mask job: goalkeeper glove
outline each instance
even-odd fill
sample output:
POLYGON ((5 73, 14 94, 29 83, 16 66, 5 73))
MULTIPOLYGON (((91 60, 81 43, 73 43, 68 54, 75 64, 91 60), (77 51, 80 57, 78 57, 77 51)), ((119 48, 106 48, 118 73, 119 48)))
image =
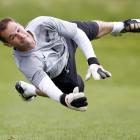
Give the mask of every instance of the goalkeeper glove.
POLYGON ((94 57, 90 58, 88 60, 89 67, 86 75, 85 80, 89 80, 91 76, 92 75, 95 80, 105 79, 106 78, 111 77, 111 73, 103 69, 103 68, 98 61, 98 59, 94 57))
POLYGON ((60 98, 60 100, 61 104, 62 104, 67 107, 74 110, 79 111, 81 111, 82 112, 87 110, 87 104, 88 106, 87 99, 86 97, 85 97, 83 92, 79 92, 79 91, 78 87, 75 87, 73 91, 73 93, 67 94, 62 94, 60 98))

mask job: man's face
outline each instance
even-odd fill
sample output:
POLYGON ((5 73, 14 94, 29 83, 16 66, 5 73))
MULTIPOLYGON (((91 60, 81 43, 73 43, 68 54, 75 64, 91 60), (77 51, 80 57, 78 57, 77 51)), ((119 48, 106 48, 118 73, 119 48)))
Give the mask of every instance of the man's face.
POLYGON ((7 42, 9 46, 14 46, 16 48, 27 48, 31 46, 33 41, 33 37, 24 29, 24 27, 17 23, 13 21, 12 21, 8 23, 6 30, 4 30, 1 34, 2 37, 5 38, 5 39, 7 42))

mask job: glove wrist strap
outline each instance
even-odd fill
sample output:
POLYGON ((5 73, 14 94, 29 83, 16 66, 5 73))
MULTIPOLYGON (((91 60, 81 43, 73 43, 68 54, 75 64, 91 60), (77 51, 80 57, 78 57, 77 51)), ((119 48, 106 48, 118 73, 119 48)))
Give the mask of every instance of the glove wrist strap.
POLYGON ((66 94, 62 94, 60 97, 60 103, 65 106, 67 106, 66 102, 65 101, 66 94))
POLYGON ((95 64, 101 65, 100 64, 97 58, 95 57, 91 57, 89 58, 88 59, 88 65, 95 64))

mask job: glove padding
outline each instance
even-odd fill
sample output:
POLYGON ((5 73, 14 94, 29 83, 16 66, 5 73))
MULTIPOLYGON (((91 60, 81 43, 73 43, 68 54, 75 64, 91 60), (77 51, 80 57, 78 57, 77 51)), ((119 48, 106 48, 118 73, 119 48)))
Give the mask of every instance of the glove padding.
POLYGON ((105 79, 109 77, 111 77, 111 73, 105 70, 104 70, 102 66, 97 64, 91 64, 89 67, 86 75, 85 80, 89 80, 91 76, 92 75, 95 80, 105 79))
POLYGON ((79 92, 79 88, 77 87, 75 87, 73 91, 73 93, 71 93, 67 95, 68 94, 63 94, 61 97, 60 102, 64 105, 71 109, 78 111, 82 111, 82 112, 87 110, 87 104, 88 106, 87 99, 84 94, 83 92, 79 92))

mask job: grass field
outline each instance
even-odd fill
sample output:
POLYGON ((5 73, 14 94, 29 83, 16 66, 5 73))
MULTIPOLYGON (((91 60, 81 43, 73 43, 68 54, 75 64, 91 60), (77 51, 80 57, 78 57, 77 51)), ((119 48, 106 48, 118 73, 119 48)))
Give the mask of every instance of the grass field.
MULTIPOLYGON (((17 94, 14 88, 15 81, 20 80, 26 80, 23 76, 16 68, 12 56, 12 50, 1 45, 0 48, 0 120, 0 140, 140 140, 140 80, 140 34, 126 34, 121 37, 113 37, 109 36, 93 42, 94 48, 103 66, 113 74, 111 79, 100 81, 95 81, 92 79, 85 83, 85 93, 89 101, 88 111, 83 113, 70 110, 51 100, 39 97, 31 102, 23 102, 17 94)), ((29 20, 38 15, 50 15, 59 17, 65 19, 93 19, 116 20, 132 17, 138 17, 140 1, 136 0, 112 1, 114 0, 104 1, 90 0, 84 1, 76 0, 78 1, 52 0, 33 0, 21 2, 17 0, 2 0, 0 7, 0 17, 10 16, 20 21, 24 24, 29 20)), ((80 51, 78 49, 77 56, 78 72, 84 77, 86 73, 87 67, 85 59, 80 51)))

